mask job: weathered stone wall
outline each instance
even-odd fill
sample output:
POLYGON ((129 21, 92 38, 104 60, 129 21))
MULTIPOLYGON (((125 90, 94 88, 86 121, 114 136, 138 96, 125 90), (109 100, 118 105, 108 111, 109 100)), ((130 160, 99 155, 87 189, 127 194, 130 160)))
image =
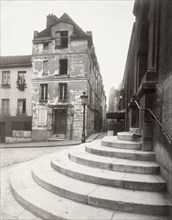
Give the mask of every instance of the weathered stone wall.
MULTIPOLYGON (((160 3, 160 15, 159 21, 161 25, 159 31, 160 31, 159 46, 159 57, 158 70, 159 68, 158 77, 158 82, 156 90, 156 105, 155 111, 157 116, 172 136, 172 58, 171 60, 172 54, 172 44, 170 43, 172 38, 172 0, 165 0, 160 3)), ((158 125, 155 125, 154 144, 154 148, 156 153, 156 157, 161 166, 161 172, 165 178, 167 182, 169 192, 172 194, 172 184, 171 186, 172 178, 172 145, 168 141, 168 140, 158 125)))
POLYGON ((74 26, 65 22, 61 22, 51 28, 51 32, 49 37, 38 39, 34 39, 32 53, 33 74, 32 79, 32 98, 33 120, 33 137, 37 137, 36 133, 40 130, 49 131, 49 135, 52 135, 53 129, 53 108, 57 108, 61 107, 67 109, 67 127, 66 134, 67 138, 81 139, 83 120, 83 108, 80 97, 84 91, 89 95, 89 101, 88 110, 86 107, 86 136, 94 132, 95 132, 95 110, 100 112, 100 116, 102 114, 100 105, 105 103, 101 101, 102 95, 101 96, 102 82, 97 62, 95 54, 93 62, 93 55, 90 55, 90 49, 88 45, 88 39, 84 37, 78 37, 74 30, 74 26), (64 48, 55 48, 55 31, 68 30, 68 46, 64 48), (45 102, 40 102, 39 98, 40 96, 40 83, 44 84, 48 84, 48 100, 45 102), (61 102, 59 99, 59 83, 66 83, 68 92, 66 101, 61 102), (67 74, 60 75, 60 59, 67 59, 67 74), (40 125, 39 122, 39 111, 44 112, 45 122, 40 125), (48 42, 48 47, 45 49, 43 44, 48 42), (45 61, 46 63, 46 71, 45 68, 45 61))

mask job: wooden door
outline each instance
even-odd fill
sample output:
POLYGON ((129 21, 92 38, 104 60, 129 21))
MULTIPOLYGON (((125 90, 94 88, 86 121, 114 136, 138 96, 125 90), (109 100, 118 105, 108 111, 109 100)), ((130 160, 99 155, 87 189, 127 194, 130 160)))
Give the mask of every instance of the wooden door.
POLYGON ((5 143, 5 122, 0 122, 0 143, 5 143))
POLYGON ((54 134, 64 134, 66 133, 67 125, 67 110, 65 109, 56 109, 55 111, 55 115, 54 134))

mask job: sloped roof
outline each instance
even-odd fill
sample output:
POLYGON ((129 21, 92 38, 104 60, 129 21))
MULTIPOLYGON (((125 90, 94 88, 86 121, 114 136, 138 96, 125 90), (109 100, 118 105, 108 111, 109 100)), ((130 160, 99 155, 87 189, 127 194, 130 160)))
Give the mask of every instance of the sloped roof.
POLYGON ((70 17, 67 13, 66 13, 64 13, 57 21, 57 22, 50 27, 49 27, 38 33, 37 38, 48 37, 52 36, 51 35, 51 27, 56 25, 61 22, 67 23, 73 25, 74 27, 74 35, 78 37, 91 37, 85 33, 87 32, 84 32, 70 17))
POLYGON ((11 67, 15 67, 30 66, 32 65, 31 59, 31 55, 21 55, 19 56, 0 56, 0 68, 11 67))

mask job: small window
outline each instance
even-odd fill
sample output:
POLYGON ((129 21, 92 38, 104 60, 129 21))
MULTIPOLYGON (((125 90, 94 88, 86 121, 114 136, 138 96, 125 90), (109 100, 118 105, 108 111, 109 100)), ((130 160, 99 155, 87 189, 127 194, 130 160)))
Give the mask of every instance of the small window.
POLYGON ((55 47, 58 48, 67 48, 68 46, 68 31, 61 31, 59 32, 55 32, 55 47))
POLYGON ((3 71, 2 74, 2 85, 10 85, 10 71, 3 71))
POLYGON ((41 84, 40 87, 40 101, 47 101, 48 97, 48 84, 41 84))
POLYGON ((46 50, 50 49, 49 48, 49 44, 48 43, 44 43, 43 45, 43 49, 46 50))
POLYGON ((18 105, 17 114, 20 115, 26 114, 26 99, 18 99, 18 105))
POLYGON ((62 75, 63 75, 67 74, 68 66, 68 60, 66 59, 60 59, 59 62, 59 74, 62 75))
POLYGON ((65 83, 60 83, 59 86, 59 99, 62 100, 67 100, 67 84, 65 83))
POLYGON ((1 113, 4 114, 10 114, 9 105, 9 99, 2 99, 2 103, 1 107, 2 105, 1 113))
POLYGON ((18 71, 18 83, 21 84, 25 84, 26 75, 26 71, 18 71))
POLYGON ((48 75, 48 60, 44 60, 46 61, 43 61, 43 75, 48 75))
POLYGON ((18 75, 17 84, 19 90, 23 91, 26 87, 26 71, 18 71, 18 75))

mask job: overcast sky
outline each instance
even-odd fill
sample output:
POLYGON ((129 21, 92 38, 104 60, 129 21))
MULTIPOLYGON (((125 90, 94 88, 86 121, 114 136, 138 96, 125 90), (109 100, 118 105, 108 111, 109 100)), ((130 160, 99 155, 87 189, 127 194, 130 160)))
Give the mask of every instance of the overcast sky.
POLYGON ((14 1, 16 0, 1 0, 1 8, 0 6, 1 14, 1 56, 16 55, 31 55, 32 51, 32 42, 34 30, 41 31, 46 28, 46 16, 51 13, 55 14, 58 18, 65 12, 85 31, 92 31, 93 35, 93 40, 98 61, 100 66, 100 70, 103 77, 107 99, 108 99, 109 91, 110 87, 118 88, 120 82, 123 76, 132 28, 134 20, 133 10, 134 0, 90 1, 64 1, 50 0, 46 1, 22 0, 14 1))

